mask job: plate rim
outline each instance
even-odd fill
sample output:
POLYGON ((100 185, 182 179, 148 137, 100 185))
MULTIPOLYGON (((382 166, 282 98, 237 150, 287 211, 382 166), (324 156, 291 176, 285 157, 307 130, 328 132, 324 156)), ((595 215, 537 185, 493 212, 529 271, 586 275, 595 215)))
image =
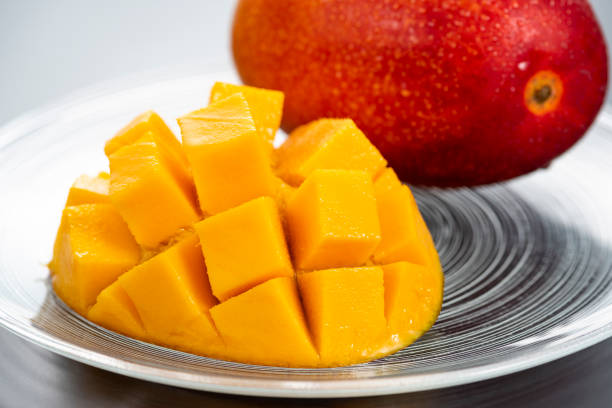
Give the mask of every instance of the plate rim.
POLYGON ((498 362, 440 373, 419 375, 420 381, 414 381, 415 377, 409 375, 386 378, 334 380, 307 380, 246 379, 229 375, 210 375, 182 373, 176 370, 160 368, 129 362, 81 347, 53 337, 35 328, 39 333, 39 337, 34 337, 6 319, 0 313, 0 325, 19 337, 44 349, 81 363, 122 375, 142 380, 189 389, 235 395, 284 398, 338 398, 379 396, 426 391, 447 388, 488 380, 522 371, 548 363, 580 351, 612 337, 612 323, 608 323, 595 334, 587 337, 582 341, 575 341, 562 347, 556 347, 546 353, 532 351, 519 357, 515 357, 498 362))

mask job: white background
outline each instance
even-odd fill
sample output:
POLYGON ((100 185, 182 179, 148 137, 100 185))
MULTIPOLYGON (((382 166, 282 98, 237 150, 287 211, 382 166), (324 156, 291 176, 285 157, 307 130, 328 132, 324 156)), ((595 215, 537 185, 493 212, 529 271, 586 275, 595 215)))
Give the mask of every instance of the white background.
MULTIPOLYGON (((49 103, 70 93, 79 88, 120 76, 137 74, 148 71, 183 69, 206 69, 207 61, 231 61, 229 45, 231 20, 235 1, 231 0, 106 0, 102 1, 82 0, 0 0, 0 124, 28 110, 49 103)), ((612 39, 612 0, 591 0, 610 43, 612 39)))

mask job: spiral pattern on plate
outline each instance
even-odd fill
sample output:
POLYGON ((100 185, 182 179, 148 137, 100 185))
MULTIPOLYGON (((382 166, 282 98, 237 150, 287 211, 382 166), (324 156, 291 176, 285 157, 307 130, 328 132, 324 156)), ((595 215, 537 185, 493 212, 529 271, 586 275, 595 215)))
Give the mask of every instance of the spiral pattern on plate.
POLYGON ((27 116, 0 129, 0 260, 0 324, 40 345, 80 361, 133 376, 192 388, 257 395, 325 396, 330 395, 367 395, 434 388, 487 378, 543 363, 602 340, 612 334, 612 188, 608 179, 612 172, 612 114, 606 109, 586 139, 550 167, 511 182, 471 189, 414 189, 415 196, 433 236, 445 273, 445 298, 439 319, 428 333, 412 345, 386 358, 357 366, 326 369, 292 369, 246 365, 204 358, 136 341, 103 329, 73 313, 50 291, 44 262, 50 258, 53 239, 65 193, 73 178, 84 170, 93 173, 106 167, 101 153, 103 141, 138 111, 153 107, 166 117, 176 117, 203 103, 212 80, 233 80, 232 74, 222 73, 161 81, 113 93, 106 87, 27 116))

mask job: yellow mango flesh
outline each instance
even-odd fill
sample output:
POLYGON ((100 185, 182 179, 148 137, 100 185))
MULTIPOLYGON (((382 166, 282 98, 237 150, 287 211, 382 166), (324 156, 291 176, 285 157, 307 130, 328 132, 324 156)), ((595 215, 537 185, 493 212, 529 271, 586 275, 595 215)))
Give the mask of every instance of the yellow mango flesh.
POLYGON ((69 306, 92 321, 118 333, 190 353, 244 363, 293 367, 332 367, 364 362, 389 354, 415 341, 432 325, 440 311, 444 278, 434 243, 410 191, 350 119, 322 119, 296 129, 285 144, 275 151, 270 144, 281 118, 282 93, 218 82, 212 89, 210 106, 179 118, 183 145, 177 140, 159 116, 152 112, 142 113, 105 145, 112 174, 78 178, 70 191, 50 266, 54 290, 69 306))
POLYGON ((126 221, 138 243, 145 247, 155 247, 171 238, 179 229, 190 226, 200 218, 195 198, 188 195, 183 187, 163 158, 162 148, 148 134, 132 144, 120 148, 109 156, 111 174, 110 187, 110 196, 113 203, 126 221))
POLYGON ((195 225, 195 229, 199 235, 213 293, 219 300, 223 301, 269 279, 284 276, 293 276, 293 268, 289 256, 277 207, 273 199, 269 197, 262 197, 212 216, 195 225))
POLYGON ((191 165, 201 209, 206 214, 215 214, 260 196, 273 196, 275 192, 275 180, 270 164, 269 149, 266 142, 256 130, 252 114, 244 97, 239 93, 216 102, 203 109, 193 112, 178 119, 182 135, 184 148, 191 165))
POLYGON ((374 181, 374 188, 376 196, 378 196, 386 191, 401 187, 402 184, 395 172, 391 167, 386 168, 378 174, 374 181))
POLYGON ((158 344, 200 354, 216 356, 223 352, 224 346, 210 317, 209 309, 217 303, 211 291, 197 235, 191 234, 173 246, 134 268, 120 277, 118 283, 125 291, 133 303, 151 340, 158 344))
POLYGON ((88 312, 87 317, 91 321, 111 330, 141 340, 147 340, 147 336, 143 324, 133 303, 123 288, 116 282, 115 282, 102 291, 98 296, 95 303, 88 312))
POLYGON ((384 297, 383 272, 379 266, 368 267, 331 269, 302 273, 297 275, 300 293, 311 332, 320 357, 320 365, 325 366, 337 366, 357 363, 370 360, 382 354, 381 347, 387 337, 384 297))
POLYGON ((428 231, 419 227, 420 212, 410 190, 406 185, 380 192, 376 197, 380 222, 382 239, 373 256, 374 263, 385 264, 402 261, 406 261, 422 265, 427 264, 428 250, 428 231))
POLYGON ((109 190, 110 176, 104 172, 95 177, 91 177, 87 175, 83 175, 76 179, 69 191, 68 197, 66 202, 66 206, 70 206, 95 203, 110 203, 109 190))
POLYGON ((297 189, 278 177, 275 177, 276 191, 275 198, 284 223, 284 219, 289 202, 292 198, 297 189))
POLYGON ((237 85, 226 83, 216 82, 211 90, 209 102, 211 104, 228 97, 237 93, 241 93, 246 100, 252 114, 255 126, 260 134, 272 145, 277 131, 280 125, 282 114, 284 98, 284 92, 259 88, 243 85, 237 85))
POLYGON ((105 148, 105 154, 109 156, 121 148, 135 142, 147 133, 151 133, 155 139, 155 142, 161 146, 174 166, 188 169, 188 163, 185 155, 178 140, 159 115, 152 111, 148 111, 139 115, 135 118, 106 143, 105 148))
POLYGON ((440 306, 442 301, 443 283, 442 275, 435 265, 419 265, 406 262, 398 262, 382 266, 384 273, 385 314, 391 338, 398 342, 403 347, 415 340, 432 326, 440 310, 440 306))
POLYGON ((314 367, 318 365, 318 355, 312 343, 302 310, 294 279, 290 277, 281 277, 270 280, 255 287, 214 307, 210 311, 217 328, 227 346, 227 359, 253 364, 301 367, 314 367))
POLYGON ((292 253, 296 268, 305 270, 362 265, 372 254, 381 240, 381 233, 375 196, 370 176, 365 171, 347 170, 315 170, 296 191, 287 206, 287 219, 292 253))
POLYGON ((137 263, 140 258, 140 250, 122 218, 112 205, 99 203, 65 207, 54 247, 54 256, 50 266, 53 270, 52 284, 56 292, 63 301, 81 315, 86 315, 90 307, 94 304, 99 293, 119 276, 137 263))
POLYGON ((165 167, 170 171, 177 182, 186 194, 191 200, 195 200, 195 189, 188 161, 180 143, 158 114, 152 111, 148 111, 139 115, 105 144, 105 153, 109 157, 118 150, 123 147, 137 142, 146 139, 157 146, 160 158, 164 163, 165 167))
POLYGON ((368 173, 372 179, 385 167, 387 162, 380 153, 350 119, 320 119, 295 129, 285 143, 276 150, 277 174, 292 185, 300 185, 315 169, 335 169, 362 170, 368 173))
MULTIPOLYGON (((109 185, 110 175, 104 172, 100 172, 97 177, 91 177, 86 175, 82 175, 76 179, 70 189, 66 202, 65 207, 84 204, 105 203, 110 203, 109 190, 109 185)), ((58 253, 61 242, 59 238, 59 234, 62 230, 58 230, 54 244, 54 254, 58 253)), ((53 258, 48 265, 53 275, 55 269, 53 265, 53 258)))

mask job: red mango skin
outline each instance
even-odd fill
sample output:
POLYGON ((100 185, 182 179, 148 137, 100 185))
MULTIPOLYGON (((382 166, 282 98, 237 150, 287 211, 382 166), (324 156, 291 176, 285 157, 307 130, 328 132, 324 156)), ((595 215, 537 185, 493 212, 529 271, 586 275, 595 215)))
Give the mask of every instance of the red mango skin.
POLYGON ((282 90, 286 96, 282 127, 289 132, 299 125, 321 117, 351 117, 380 150, 403 180, 415 184, 446 186, 478 185, 509 179, 542 167, 571 147, 588 129, 602 106, 607 86, 607 51, 600 27, 587 1, 583 0, 337 0, 240 0, 237 7, 233 27, 233 54, 240 77, 247 85, 282 90), (532 77, 556 78, 549 86, 556 99, 540 105, 534 98, 532 77))

